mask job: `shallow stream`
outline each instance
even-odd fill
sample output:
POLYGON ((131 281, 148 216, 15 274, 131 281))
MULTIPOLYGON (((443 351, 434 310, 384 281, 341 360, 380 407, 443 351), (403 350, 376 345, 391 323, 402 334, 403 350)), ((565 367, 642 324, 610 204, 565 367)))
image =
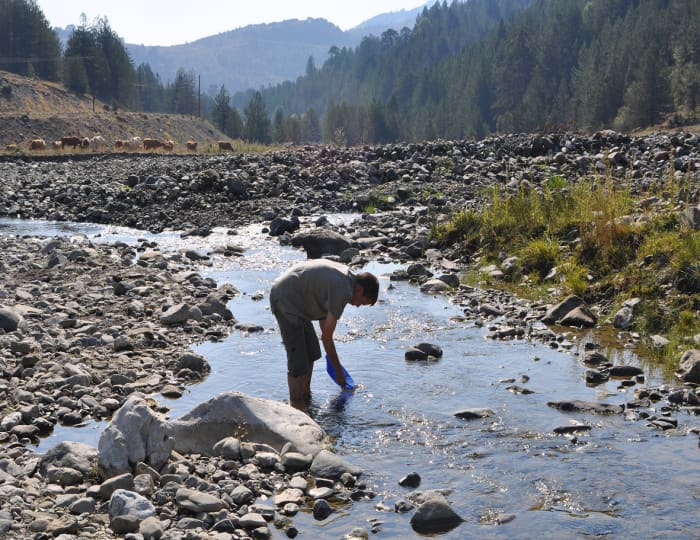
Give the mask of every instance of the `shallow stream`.
MULTIPOLYGON (((439 538, 529 538, 544 533, 553 538, 699 538, 700 454, 697 435, 686 435, 686 428, 700 424, 696 417, 678 413, 679 430, 660 432, 639 421, 626 421, 623 415, 605 416, 582 413, 563 413, 547 406, 547 401, 571 399, 620 403, 631 400, 635 387, 623 388, 617 380, 595 387, 586 386, 578 353, 586 340, 597 341, 595 333, 572 338, 575 346, 567 353, 522 340, 496 341, 485 338, 487 331, 461 319, 461 309, 445 298, 426 295, 408 283, 388 280, 396 265, 372 263, 365 268, 380 276, 380 301, 374 307, 347 307, 336 334, 340 358, 360 388, 353 395, 342 394, 325 372, 325 364, 318 361, 312 381, 312 416, 335 440, 335 452, 361 468, 367 487, 378 494, 373 500, 358 501, 319 524, 307 513, 293 518, 303 538, 340 538, 357 524, 376 531, 375 538, 414 538, 407 515, 393 513, 394 503, 409 494, 397 481, 412 471, 423 478, 419 489, 449 489, 452 507, 466 522, 439 538), (422 341, 441 345, 444 356, 435 362, 405 361, 405 349, 422 341), (591 432, 577 435, 577 443, 553 433, 554 428, 578 422, 592 426, 591 432), (453 415, 464 408, 490 408, 497 414, 489 419, 464 421, 453 415), (507 389, 515 385, 533 392, 526 395, 507 389)), ((233 237, 218 229, 209 238, 181 240, 176 233, 150 234, 126 229, 79 224, 0 220, 0 234, 84 234, 97 241, 121 241, 134 243, 143 238, 157 241, 161 249, 202 248, 234 242, 246 248, 243 258, 215 259, 201 273, 236 286, 242 294, 228 304, 238 322, 260 324, 265 331, 249 334, 236 330, 222 342, 201 344, 194 349, 208 358, 213 372, 204 382, 190 387, 178 401, 158 397, 170 407, 172 419, 221 391, 236 390, 250 395, 279 400, 287 400, 285 354, 266 298, 272 280, 292 264, 305 258, 303 252, 284 247, 261 232, 261 224, 239 229, 233 237)), ((82 428, 58 428, 38 446, 42 452, 62 440, 78 440, 96 445, 103 424, 94 423, 82 428)), ((605 351, 614 363, 641 365, 630 351, 605 351)), ((658 370, 644 366, 648 386, 671 382, 658 370)), ((282 533, 273 529, 273 538, 285 538, 282 533)))

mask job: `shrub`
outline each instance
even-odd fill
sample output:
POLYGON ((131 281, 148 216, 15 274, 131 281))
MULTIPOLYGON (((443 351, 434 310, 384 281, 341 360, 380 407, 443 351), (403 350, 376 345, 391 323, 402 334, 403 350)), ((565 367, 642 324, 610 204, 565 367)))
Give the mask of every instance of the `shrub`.
POLYGON ((540 281, 545 278, 552 268, 556 265, 559 258, 559 246, 557 242, 544 238, 546 239, 536 239, 529 242, 521 249, 520 254, 522 268, 524 272, 529 274, 534 272, 540 281))

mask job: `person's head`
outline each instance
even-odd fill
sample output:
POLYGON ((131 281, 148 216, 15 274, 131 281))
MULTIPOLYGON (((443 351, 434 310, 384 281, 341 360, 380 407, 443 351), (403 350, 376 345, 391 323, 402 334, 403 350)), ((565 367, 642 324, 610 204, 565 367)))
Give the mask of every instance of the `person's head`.
POLYGON ((358 307, 362 305, 374 305, 377 301, 379 289, 379 284, 376 276, 368 272, 364 272, 357 275, 356 278, 355 288, 353 292, 353 297, 350 303, 354 306, 358 307))

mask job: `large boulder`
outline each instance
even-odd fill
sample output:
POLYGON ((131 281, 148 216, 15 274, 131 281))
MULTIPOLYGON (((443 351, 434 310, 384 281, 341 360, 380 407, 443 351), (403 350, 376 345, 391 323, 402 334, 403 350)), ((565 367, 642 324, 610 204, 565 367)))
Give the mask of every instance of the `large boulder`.
POLYGON ((297 234, 290 240, 293 247, 303 247, 307 254, 307 259, 318 259, 325 255, 335 255, 339 256, 352 245, 349 239, 336 232, 328 229, 318 228, 310 231, 297 234))
POLYGON ((151 409, 142 395, 134 394, 128 398, 122 406, 117 410, 108 426, 101 434, 98 446, 99 454, 98 466, 100 474, 103 478, 107 478, 129 472, 133 472, 138 462, 144 462, 156 470, 160 470, 167 462, 174 444, 172 439, 168 434, 167 421, 151 409))
POLYGON ((234 391, 222 393, 199 405, 186 414, 171 422, 169 426, 169 434, 174 441, 174 447, 178 452, 212 455, 215 444, 224 438, 232 437, 269 445, 279 451, 289 442, 296 452, 315 455, 325 447, 326 441, 325 433, 320 426, 300 410, 280 402, 247 396, 241 393, 234 391))

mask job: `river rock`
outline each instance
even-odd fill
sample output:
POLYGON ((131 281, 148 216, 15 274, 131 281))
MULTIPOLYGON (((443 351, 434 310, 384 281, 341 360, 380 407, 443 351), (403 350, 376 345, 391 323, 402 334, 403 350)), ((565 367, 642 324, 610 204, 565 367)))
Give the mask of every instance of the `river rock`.
POLYGON ((684 382, 700 384, 700 349, 691 349, 684 352, 679 361, 679 367, 676 372, 677 377, 684 382))
POLYGON ((108 510, 110 518, 114 519, 119 516, 130 515, 140 520, 155 516, 156 510, 154 506, 149 500, 135 492, 129 491, 122 489, 117 489, 111 496, 109 500, 108 510))
POLYGON ((455 417, 465 420, 481 419, 493 416, 495 414, 493 410, 486 408, 471 408, 461 410, 454 413, 455 417))
POLYGON ((84 476, 88 476, 95 471, 98 461, 98 450, 92 446, 77 442, 64 441, 49 449, 39 462, 39 469, 42 474, 46 474, 49 467, 68 467, 80 471, 84 476))
POLYGON ((133 395, 128 398, 121 408, 117 410, 109 424, 101 434, 98 447, 99 453, 99 466, 100 474, 105 478, 133 471, 134 467, 140 462, 145 462, 158 471, 167 461, 174 444, 173 440, 168 434, 167 422, 150 408, 144 398, 139 395, 133 395))
POLYGON ((343 474, 348 473, 354 476, 361 475, 361 470, 356 466, 351 464, 329 451, 324 449, 318 452, 311 463, 310 472, 318 477, 335 479, 339 479, 343 474))
POLYGON ((584 401, 580 400, 570 400, 568 401, 552 401, 547 403, 547 405, 564 412, 590 412, 600 414, 618 414, 624 412, 624 407, 620 405, 584 401))
POLYGON ((579 297, 575 295, 571 295, 554 306, 549 309, 541 319, 545 324, 556 324, 568 314, 575 309, 585 305, 584 301, 579 297))
POLYGON ((308 259, 318 259, 325 255, 341 255, 344 251, 352 246, 351 242, 342 235, 332 230, 323 228, 318 228, 307 232, 296 234, 291 241, 291 245, 295 247, 302 247, 306 252, 308 259))
POLYGON ((441 534, 448 532, 459 526, 464 520, 450 507, 449 503, 445 497, 437 493, 434 493, 419 505, 415 512, 412 516, 410 522, 413 530, 420 534, 428 535, 441 534))
POLYGON ((304 413, 295 408, 280 402, 247 396, 238 392, 224 392, 197 406, 189 412, 170 423, 168 432, 174 441, 175 449, 181 453, 196 453, 211 455, 215 444, 224 438, 239 435, 269 445, 279 452, 289 442, 297 451, 314 455, 325 446, 325 434, 321 427, 304 413))
POLYGON ((24 326, 24 320, 21 314, 17 311, 11 308, 0 306, 0 329, 10 332, 16 331, 24 326))

